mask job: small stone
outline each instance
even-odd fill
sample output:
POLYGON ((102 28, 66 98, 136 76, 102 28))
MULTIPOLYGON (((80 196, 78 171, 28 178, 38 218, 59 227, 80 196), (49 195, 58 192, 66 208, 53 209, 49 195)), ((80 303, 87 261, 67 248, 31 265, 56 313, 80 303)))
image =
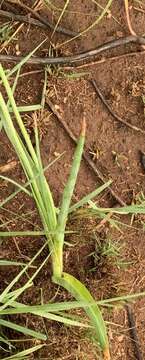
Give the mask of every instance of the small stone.
POLYGON ((67 97, 65 97, 63 102, 64 102, 65 105, 67 102, 67 97))
POLYGON ((17 42, 15 49, 16 47, 16 54, 17 56, 21 54, 19 47, 19 44, 17 42))
POLYGON ((117 337, 117 339, 119 343, 123 342, 124 338, 124 335, 121 335, 117 337))
POLYGON ((54 156, 56 157, 60 156, 60 153, 56 152, 54 152, 54 156))
POLYGON ((120 38, 123 37, 123 32, 121 31, 116 31, 117 38, 118 37, 120 38))
POLYGON ((108 10, 107 19, 110 19, 112 16, 111 12, 109 11, 108 10))

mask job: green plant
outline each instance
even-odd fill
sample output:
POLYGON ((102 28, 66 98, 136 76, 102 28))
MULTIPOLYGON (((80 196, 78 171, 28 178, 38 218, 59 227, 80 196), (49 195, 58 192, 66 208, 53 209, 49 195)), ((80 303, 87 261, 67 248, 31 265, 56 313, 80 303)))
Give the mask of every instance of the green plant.
MULTIPOLYGON (((83 307, 90 320, 90 325, 95 329, 97 342, 100 344, 105 359, 110 359, 109 348, 105 323, 103 319, 98 305, 93 298, 90 293, 82 283, 71 275, 63 272, 63 251, 66 225, 68 214, 88 203, 90 207, 85 210, 87 215, 104 217, 109 212, 122 214, 135 213, 145 213, 145 209, 144 202, 138 205, 110 209, 108 208, 102 209, 97 206, 90 200, 110 185, 110 181, 86 196, 77 203, 72 206, 70 204, 74 189, 80 165, 85 138, 85 121, 83 124, 79 140, 76 148, 69 178, 64 190, 60 210, 56 209, 49 186, 46 180, 42 163, 39 145, 39 139, 37 125, 35 123, 35 133, 36 151, 33 147, 15 102, 13 94, 16 86, 16 80, 14 83, 13 89, 11 90, 7 77, 1 65, 0 66, 0 76, 8 97, 8 104, 6 104, 1 92, 0 95, 0 110, 2 125, 18 156, 27 178, 27 183, 23 186, 15 182, 19 189, 7 199, 4 203, 9 200, 20 191, 24 191, 35 200, 41 219, 43 227, 42 231, 36 235, 45 234, 50 253, 47 257, 51 256, 53 273, 52 278, 53 282, 63 287, 71 293, 76 299, 75 307, 83 307), (9 108, 11 108, 18 126, 21 133, 21 137, 15 128, 10 113, 9 108), (29 185, 29 190, 26 189, 29 185)), ((60 309, 67 310, 74 307, 66 303, 60 306, 56 303, 53 308, 55 313, 49 312, 50 305, 29 306, 16 302, 17 297, 31 285, 34 278, 43 265, 42 263, 40 268, 36 270, 34 274, 23 287, 16 291, 10 292, 11 289, 25 271, 27 267, 23 269, 13 281, 8 286, 0 296, 0 301, 3 305, 0 308, 0 316, 4 316, 9 314, 30 313, 48 318, 54 320, 60 321, 66 324, 78 326, 88 326, 88 325, 68 318, 62 313, 60 317, 60 309)), ((9 326, 26 334, 26 329, 23 329, 16 325, 10 324, 7 321, 0 318, 0 325, 5 326, 9 326)), ((33 335, 42 339, 45 335, 34 332, 33 335)), ((21 232, 16 235, 22 235, 27 236, 29 232, 21 232)), ((19 71, 18 66, 10 72, 19 71)), ((102 301, 101 304, 105 304, 110 301, 102 301)), ((28 333, 32 335, 32 331, 28 329, 28 333)), ((37 234, 32 231, 30 235, 37 234)), ((32 265, 32 261, 27 265, 28 266, 32 265)), ((124 297, 119 297, 122 302, 124 297)), ((3 232, 4 236, 9 234, 3 232)), ((16 234, 10 233, 11 236, 16 234)))
POLYGON ((105 257, 112 258, 116 258, 120 256, 121 246, 117 245, 116 243, 114 244, 110 239, 108 240, 102 245, 100 249, 101 253, 102 256, 105 257))
MULTIPOLYGON (((66 223, 68 215, 89 202, 89 208, 85 209, 87 214, 105 216, 109 212, 122 214, 135 213, 145 213, 144 200, 141 204, 127 207, 110 209, 102 209, 97 206, 90 200, 106 188, 111 183, 109 182, 87 195, 77 203, 70 207, 70 203, 79 169, 83 148, 85 137, 85 125, 84 123, 75 153, 71 171, 68 181, 63 194, 62 203, 59 211, 55 208, 52 196, 44 174, 40 153, 37 125, 35 123, 36 152, 32 145, 28 134, 23 124, 7 79, 2 67, 0 65, 0 75, 6 90, 11 108, 21 131, 21 135, 25 142, 25 146, 18 133, 14 127, 8 107, 5 102, 1 93, 0 96, 0 107, 2 124, 8 136, 18 155, 28 180, 24 187, 15 182, 19 189, 3 203, 5 203, 20 191, 24 191, 35 199, 36 204, 39 211, 44 230, 37 232, 37 235, 45 234, 50 253, 47 257, 52 256, 52 263, 53 273, 52 280, 66 289, 76 298, 76 302, 50 304, 31 306, 26 305, 16 302, 17 297, 31 285, 34 278, 43 266, 43 264, 39 267, 25 285, 17 290, 10 292, 13 286, 35 259, 36 255, 23 269, 18 275, 7 287, 0 296, 0 301, 3 305, 0 308, 0 316, 10 315, 22 313, 30 313, 51 319, 55 321, 60 321, 66 324, 77 326, 88 326, 88 325, 66 317, 63 311, 79 307, 83 307, 91 321, 91 325, 96 329, 97 341, 101 346, 105 360, 110 358, 108 341, 106 333, 106 328, 100 311, 98 305, 111 306, 110 303, 129 300, 145 294, 138 294, 101 301, 96 303, 89 292, 83 284, 71 275, 63 272, 63 249, 66 223), (26 190, 27 186, 29 186, 29 190, 26 190)), ((0 318, 0 325, 13 328, 24 333, 34 336, 38 338, 45 339, 44 335, 21 327, 0 318)), ((21 232, 16 235, 36 235, 36 232, 21 232)), ((19 358, 15 355, 8 359, 19 358)), ((3 233, 4 236, 8 236, 8 233, 3 233)), ((5 344, 5 339, 1 337, 5 344)))
MULTIPOLYGON (((25 305, 21 303, 16 301, 18 297, 22 294, 33 285, 33 281, 38 274, 46 263, 50 256, 50 254, 48 254, 47 258, 42 262, 38 268, 32 265, 33 263, 39 256, 47 245, 46 241, 36 254, 30 261, 28 264, 21 263, 17 263, 12 261, 1 260, 0 265, 5 266, 22 266, 22 270, 18 274, 8 285, 3 291, 0 295, 0 303, 2 304, 0 307, 0 341, 3 346, 1 347, 11 350, 11 349, 15 350, 10 341, 6 337, 3 328, 9 328, 24 334, 29 337, 30 336, 36 339, 46 341, 46 335, 38 331, 35 331, 24 326, 21 326, 14 322, 9 316, 17 315, 23 313, 27 314, 31 314, 55 321, 58 321, 67 325, 72 326, 77 326, 88 327, 87 323, 85 324, 72 317, 71 320, 63 311, 80 306, 78 303, 60 303, 31 306, 25 305), (31 276, 23 285, 12 291, 12 289, 16 284, 18 285, 21 278, 26 274, 30 267, 35 269, 34 273, 31 276), (7 316, 7 320, 3 319, 7 316)), ((25 356, 41 348, 44 345, 40 345, 24 351, 25 352, 17 353, 5 359, 16 359, 20 357, 25 354, 25 356)))
MULTIPOLYGON (((110 359, 108 342, 105 324, 98 306, 89 292, 83 284, 71 275, 63 272, 63 252, 65 229, 71 200, 79 169, 82 155, 85 138, 85 121, 83 123, 81 132, 75 152, 71 170, 69 178, 63 193, 62 201, 58 216, 57 215, 56 210, 50 189, 45 177, 40 152, 37 124, 35 124, 35 132, 36 152, 34 149, 28 134, 19 113, 13 96, 13 92, 10 87, 8 80, 1 65, 0 66, 0 75, 8 97, 9 103, 11 107, 21 134, 21 138, 14 126, 10 114, 9 110, 1 93, 0 96, 0 100, 1 118, 4 129, 16 152, 29 182, 30 191, 36 203, 41 219, 47 240, 52 261, 53 276, 52 277, 53 282, 64 287, 67 290, 80 302, 80 301, 87 305, 84 308, 91 321, 91 325, 95 328, 98 343, 99 343, 102 349, 105 359, 110 359), (87 306, 89 302, 92 306, 87 306)), ((110 183, 109 181, 103 188, 107 187, 110 183)), ((87 200, 93 196, 91 194, 87 200)), ((97 190, 95 194, 101 190, 97 190)))
POLYGON ((108 260, 119 268, 125 268, 129 266, 134 263, 131 261, 125 261, 125 260, 122 256, 123 245, 120 245, 116 242, 114 242, 110 239, 109 239, 102 243, 100 242, 96 244, 96 251, 94 255, 95 258, 96 256, 96 262, 100 260, 101 256, 103 258, 107 258, 108 260))
POLYGON ((33 347, 23 351, 19 352, 18 353, 11 356, 6 357, 2 360, 27 360, 27 359, 29 360, 30 359, 30 355, 35 352, 42 348, 42 345, 37 345, 33 347))
POLYGON ((9 23, 5 23, 0 29, 0 43, 1 43, 8 40, 11 35, 11 31, 12 31, 10 26, 9 23))
MULTIPOLYGON (((95 329, 97 341, 100 345, 103 351, 104 359, 110 359, 109 348, 105 324, 98 305, 108 304, 109 300, 96 303, 92 296, 83 284, 71 275, 63 272, 63 252, 66 223, 69 214, 86 204, 90 204, 88 208, 82 213, 93 216, 105 217, 107 213, 118 214, 141 213, 145 213, 145 201, 138 205, 110 209, 110 208, 103 209, 94 204, 91 200, 112 183, 110 181, 91 193, 87 195, 77 203, 72 206, 70 204, 80 165, 85 138, 85 122, 83 124, 79 140, 76 149, 69 178, 64 191, 60 210, 56 209, 49 186, 46 180, 42 163, 39 145, 39 139, 37 125, 35 122, 35 133, 36 151, 33 147, 31 141, 21 118, 19 109, 16 105, 13 94, 17 83, 20 69, 24 61, 15 67, 6 75, 0 64, 0 76, 8 97, 8 105, 0 92, 0 112, 2 125, 18 156, 28 181, 24 186, 14 182, 19 189, 1 204, 4 204, 20 191, 24 191, 35 200, 41 219, 43 227, 42 231, 36 235, 45 235, 49 249, 52 262, 53 275, 52 278, 53 282, 63 287, 67 290, 76 298, 75 307, 83 307, 90 320, 91 326, 95 329), (18 70, 17 76, 12 89, 10 87, 8 78, 18 70), (15 129, 11 116, 11 111, 15 117, 19 132, 15 129)), ((64 317, 63 311, 60 317, 60 309, 67 310, 74 306, 66 303, 62 305, 54 304, 54 313, 50 311, 49 304, 43 307, 42 305, 32 307, 16 302, 17 297, 28 287, 32 285, 33 277, 21 288, 16 292, 10 292, 11 288, 19 279, 20 273, 16 278, 4 291, 0 296, 0 301, 3 305, 0 308, 0 317, 10 314, 30 313, 48 318, 53 320, 60 321, 66 324, 80 326, 87 326, 89 325, 64 317)), ((0 318, 0 324, 3 326, 8 326, 7 322, 0 318)), ((25 329, 16 326, 12 328, 25 333, 25 329)), ((35 332, 34 336, 45 339, 42 335, 35 332)), ((22 235, 27 236, 28 232, 22 232, 16 235, 22 235)), ((126 297, 120 297, 119 300, 123 301, 126 297)), ((30 236, 37 232, 29 232, 30 236)), ((110 302, 116 301, 116 299, 110 299, 110 302)), ((39 273, 37 269, 35 276, 39 273)), ((27 270, 24 267, 23 273, 27 270)), ((11 236, 16 234, 9 233, 11 236)), ((141 295, 137 293, 136 297, 141 295)), ((26 61, 31 55, 24 60, 26 61)), ((4 233, 3 235, 9 235, 4 233)))

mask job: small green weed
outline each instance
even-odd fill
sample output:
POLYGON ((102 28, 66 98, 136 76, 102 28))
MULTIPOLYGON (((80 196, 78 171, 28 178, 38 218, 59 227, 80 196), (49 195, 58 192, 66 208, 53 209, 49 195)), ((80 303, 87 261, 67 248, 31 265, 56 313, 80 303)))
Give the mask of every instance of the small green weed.
POLYGON ((117 242, 113 242, 113 240, 111 239, 102 239, 94 232, 93 231, 94 244, 95 250, 88 255, 90 258, 90 256, 94 258, 93 259, 94 267, 90 269, 90 272, 93 272, 97 270, 98 266, 107 261, 108 262, 112 262, 110 263, 116 265, 120 262, 121 264, 122 260, 123 262, 121 252, 122 254, 122 246, 120 246, 117 242))
MULTIPOLYGON (((59 213, 57 213, 49 186, 46 180, 42 163, 40 151, 37 123, 35 123, 35 138, 36 150, 34 149, 15 102, 13 94, 16 87, 19 69, 12 90, 1 64, 0 67, 0 75, 8 97, 8 104, 6 104, 2 94, 0 92, 0 100, 1 118, 4 129, 19 158, 21 164, 28 180, 28 184, 30 188, 30 196, 33 197, 36 203, 40 216, 49 248, 49 257, 51 255, 53 276, 52 277, 52 281, 58 285, 63 287, 75 297, 78 302, 82 302, 85 304, 84 308, 90 320, 90 324, 95 330, 97 339, 103 352, 104 358, 108 360, 110 359, 108 339, 107 336, 107 330, 100 310, 92 296, 85 286, 81 282, 71 275, 63 272, 63 252, 65 232, 67 218, 69 213, 71 200, 76 182, 82 156, 85 138, 85 121, 83 121, 81 132, 75 152, 71 170, 69 178, 64 190, 59 213), (8 105, 10 105, 12 109, 18 126, 21 133, 21 137, 15 128, 10 114, 8 105), (87 306, 89 302, 92 306, 87 306)), ((34 332, 15 324, 9 324, 5 319, 0 319, 0 325, 10 327, 24 333, 28 333, 33 336, 34 332)), ((86 203, 92 196, 92 194, 82 199, 86 203)), ((0 302, 4 298, 5 300, 4 294, 1 294, 0 302)), ((10 304, 14 303, 15 298, 10 300, 10 304)), ((1 315, 3 314, 2 309, 7 306, 4 304, 1 310, 1 315)), ((104 188, 110 184, 110 181, 104 185, 104 188)), ((18 184, 17 183, 18 188, 23 187, 18 184)), ((7 292, 5 289, 6 295, 9 290, 9 286, 7 292)), ((72 324, 71 319, 68 324, 72 324)), ((18 290, 21 294, 22 289, 18 290)), ((35 331, 35 336, 39 336, 38 335, 35 331)))
POLYGON ((3 42, 8 40, 10 38, 12 31, 12 30, 9 23, 5 23, 0 29, 0 43, 4 43, 3 42))

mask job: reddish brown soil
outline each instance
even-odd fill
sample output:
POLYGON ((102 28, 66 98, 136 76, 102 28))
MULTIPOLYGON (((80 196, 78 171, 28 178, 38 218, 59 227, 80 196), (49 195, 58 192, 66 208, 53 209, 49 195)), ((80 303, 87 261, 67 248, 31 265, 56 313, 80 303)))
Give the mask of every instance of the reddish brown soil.
MULTIPOLYGON (((139 151, 145 151, 144 135, 128 128, 113 119, 95 93, 90 81, 94 78, 114 111, 127 121, 145 131, 144 123, 145 119, 142 97, 145 93, 145 54, 136 54, 111 60, 110 57, 119 56, 127 52, 139 50, 138 46, 128 46, 104 54, 98 60, 106 58, 104 62, 99 62, 90 66, 73 69, 73 73, 87 72, 78 79, 74 77, 70 78, 71 69, 52 69, 52 74, 48 71, 47 92, 46 98, 51 96, 51 100, 74 135, 78 138, 84 111, 87 123, 86 151, 106 180, 113 179, 112 189, 128 204, 135 203, 138 196, 144 193, 145 179, 145 174, 141 166, 139 151)), ((67 228, 79 231, 77 235, 67 236, 67 240, 72 241, 75 247, 66 247, 64 255, 65 263, 65 270, 71 273, 86 284, 97 300, 121 295, 144 291, 145 237, 142 227, 145 218, 139 216, 132 219, 132 227, 128 228, 122 227, 122 233, 106 225, 95 233, 103 245, 109 240, 123 247, 118 261, 129 263, 125 268, 120 267, 111 259, 100 256, 99 260, 95 263, 93 256, 87 256, 95 250, 95 242, 93 232, 99 220, 71 218, 67 228), (95 265, 97 270, 91 271, 95 265)), ((83 359, 92 360, 101 358, 96 353, 96 347, 90 341, 90 334, 74 328, 68 328, 59 324, 23 315, 14 319, 18 323, 48 333, 48 339, 44 348, 31 358, 44 360, 83 359)), ((56 158, 56 155, 65 152, 62 158, 46 171, 46 176, 49 182, 56 204, 59 205, 63 189, 68 176, 74 149, 73 143, 54 115, 50 115, 50 110, 47 105, 44 113, 37 116, 41 137, 41 149, 44 166, 56 158)), ((104 17, 102 21, 84 36, 62 46, 60 50, 61 54, 71 54, 89 49, 108 41, 128 34, 128 29, 125 17, 123 2, 114 0, 111 11, 111 16, 104 17)), ((105 310, 105 319, 109 321, 108 329, 112 359, 117 360, 131 360, 136 359, 128 328, 127 314, 124 308, 117 307, 110 311, 105 310)), ((42 227, 34 203, 26 196, 20 194, 5 206, 6 210, 1 210, 1 223, 11 219, 11 221, 4 230, 35 230, 42 227), (7 210, 23 215, 32 210, 28 223, 26 218, 16 220, 14 215, 7 210)), ((16 91, 16 98, 18 105, 40 103, 44 79, 44 69, 39 66, 25 66, 23 70, 24 76, 19 79, 16 91), (40 70, 39 74, 34 72, 40 70), (34 71, 33 75, 28 73, 34 71)), ((52 33, 33 26, 24 25, 13 40, 2 53, 16 54, 16 44, 18 44, 21 55, 25 55, 47 37, 47 41, 36 54, 40 56, 47 56, 52 33)), ((65 15, 61 25, 77 31, 85 28, 95 20, 94 12, 97 16, 101 12, 95 3, 86 0, 70 1, 69 10, 78 12, 65 15)), ((32 258, 42 243, 43 238, 30 238, 1 239, 1 258, 23 261, 28 258, 32 258)), ((34 281, 34 286, 25 293, 22 299, 25 303, 34 304, 40 303, 42 290, 44 302, 48 302, 56 295, 57 287, 51 283, 51 264, 49 263, 43 269, 34 281)), ((16 164, 2 174, 24 183, 25 177, 16 156, 3 131, 0 134, 0 170, 1 174, 4 165, 16 159, 16 164)), ((100 183, 97 177, 83 159, 75 192, 74 200, 80 198, 96 188, 100 183)), ((144 313, 145 301, 141 299, 136 301, 132 306, 136 322, 137 333, 140 341, 143 358, 145 358, 144 333, 145 319, 144 313)), ((130 11, 132 24, 136 32, 140 34, 145 34, 145 14, 132 8, 130 11)), ((17 272, 14 267, 3 267, 1 271, 1 290, 5 287, 17 272)), ((5 181, 0 182, 0 201, 4 199, 15 190, 15 186, 5 181)), ((110 193, 106 192, 98 198, 99 205, 108 207, 116 204, 110 193)), ((33 117, 30 113, 29 117, 23 114, 24 121, 33 139, 33 117)), ((69 38, 56 34, 51 41, 55 45, 61 44, 69 38)), ((16 349, 23 349, 30 345, 35 345, 35 341, 24 342, 16 343, 16 349)), ((55 300, 59 301, 71 298, 63 291, 59 292, 55 300)), ((49 20, 56 20, 59 14, 47 11, 49 20)), ((23 339, 23 335, 17 335, 11 331, 8 336, 14 339, 23 339)), ((36 263, 38 266, 47 255, 47 248, 36 263)), ((129 217, 119 219, 129 225, 131 220, 129 217)), ((57 0, 55 4, 61 7, 64 2, 57 0)), ((46 16, 46 9, 42 9, 40 13, 46 16)), ((31 6, 31 1, 22 1, 27 5, 31 6)), ((101 0, 100 4, 104 6, 107 2, 101 0)), ((13 66, 5 63, 5 68, 13 66)), ((1 17, 1 25, 5 22, 1 17)), ((19 12, 15 5, 15 12, 19 12)), ((24 10, 19 11, 24 15, 24 10)))

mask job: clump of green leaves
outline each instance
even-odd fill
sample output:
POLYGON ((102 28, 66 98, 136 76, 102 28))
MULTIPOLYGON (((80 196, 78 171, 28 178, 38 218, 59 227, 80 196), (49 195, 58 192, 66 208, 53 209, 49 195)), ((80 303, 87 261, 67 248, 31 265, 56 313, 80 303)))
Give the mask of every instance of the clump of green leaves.
MULTIPOLYGON (((82 156, 85 138, 85 120, 83 123, 77 146, 75 151, 69 178, 64 190, 61 204, 58 215, 57 214, 52 195, 44 173, 39 144, 39 139, 37 125, 35 123, 35 135, 36 151, 33 147, 28 133, 24 125, 14 99, 13 92, 3 69, 0 64, 0 76, 8 97, 9 104, 11 107, 21 134, 21 138, 14 125, 8 107, 3 97, 2 93, 0 93, 0 105, 1 119, 3 127, 18 156, 29 183, 30 194, 34 199, 39 212, 47 241, 52 261, 52 268, 53 272, 52 281, 62 286, 67 290, 75 297, 78 302, 84 303, 84 309, 89 317, 91 326, 95 329, 97 340, 102 349, 105 359, 110 359, 108 339, 105 324, 100 310, 98 306, 88 290, 82 283, 71 275, 64 272, 63 269, 63 250, 66 224, 69 212, 71 200, 73 193, 79 169, 82 156)), ((110 182, 105 184, 104 188, 110 184, 110 182)), ((92 194, 90 194, 89 199, 92 199, 92 194)), ((96 193, 99 192, 97 188, 96 193)))
MULTIPOLYGON (((34 199, 40 216, 43 228, 43 234, 46 238, 52 262, 53 282, 65 288, 76 300, 75 307, 83 307, 90 320, 90 325, 95 331, 97 342, 100 346, 104 355, 104 359, 109 360, 110 358, 107 330, 98 303, 95 301, 85 285, 71 275, 64 272, 63 267, 63 253, 67 219, 70 213, 88 203, 90 208, 86 210, 87 215, 105 217, 110 211, 114 214, 145 213, 145 202, 138 205, 127 206, 122 208, 100 208, 95 204, 91 200, 111 184, 111 180, 86 196, 77 203, 71 206, 71 200, 79 171, 85 139, 85 121, 83 124, 77 146, 75 152, 69 177, 63 193, 60 209, 56 209, 51 191, 45 176, 41 157, 41 153, 39 145, 39 135, 36 123, 35 126, 35 138, 36 148, 34 149, 27 131, 24 125, 13 95, 19 74, 20 68, 32 54, 16 66, 6 75, 1 64, 0 66, 0 77, 5 89, 8 99, 8 103, 6 103, 1 92, 0 95, 0 114, 2 126, 6 133, 19 159, 27 179, 27 183, 23 186, 15 182, 18 189, 15 194, 19 191, 24 191, 34 199), (9 76, 18 71, 12 90, 8 81, 9 76), (18 130, 18 132, 15 127, 11 116, 11 112, 13 113, 18 130)), ((2 305, 0 308, 0 316, 2 317, 9 314, 30 312, 35 315, 43 316, 47 318, 65 323, 70 325, 83 326, 80 322, 76 322, 65 317, 63 313, 60 317, 60 306, 57 307, 58 314, 56 316, 56 307, 54 315, 51 311, 48 304, 46 313, 46 308, 31 307, 16 302, 17 297, 26 289, 28 285, 32 285, 32 277, 27 285, 20 289, 16 292, 10 291, 15 283, 19 280, 20 273, 17 278, 8 286, 0 296, 0 301, 2 305)), ((7 323, 5 319, 0 319, 0 325, 13 328, 24 333, 28 330, 29 335, 33 333, 27 329, 23 329, 19 326, 7 323)), ((44 339, 43 334, 32 334, 40 339, 44 339)), ((70 308, 67 303, 63 305, 63 310, 70 308)), ((39 273, 37 269, 35 276, 39 273)), ((123 296, 119 299, 123 300, 123 296)), ((43 264, 39 267, 42 268, 43 264)))

